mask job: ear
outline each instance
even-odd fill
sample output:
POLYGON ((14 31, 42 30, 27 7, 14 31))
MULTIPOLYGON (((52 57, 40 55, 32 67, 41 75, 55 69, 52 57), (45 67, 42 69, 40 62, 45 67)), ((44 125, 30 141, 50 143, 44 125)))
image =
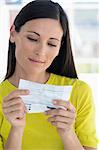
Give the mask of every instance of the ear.
POLYGON ((10 29, 10 39, 11 43, 14 43, 15 41, 15 33, 16 33, 15 29, 15 25, 12 25, 10 29))

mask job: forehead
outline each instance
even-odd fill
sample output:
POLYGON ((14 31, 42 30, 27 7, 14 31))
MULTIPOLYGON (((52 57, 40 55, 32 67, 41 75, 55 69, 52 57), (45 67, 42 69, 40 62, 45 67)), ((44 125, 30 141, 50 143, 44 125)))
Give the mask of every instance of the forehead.
POLYGON ((42 35, 43 34, 53 35, 54 36, 55 35, 61 37, 63 34, 63 30, 61 25, 59 21, 54 19, 44 18, 46 19, 34 19, 27 22, 22 26, 21 31, 25 32, 30 31, 35 31, 42 35))

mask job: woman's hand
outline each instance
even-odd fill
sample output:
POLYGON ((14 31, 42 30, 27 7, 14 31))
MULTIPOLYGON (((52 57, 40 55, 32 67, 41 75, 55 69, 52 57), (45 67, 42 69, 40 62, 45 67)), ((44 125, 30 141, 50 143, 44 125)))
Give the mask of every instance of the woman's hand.
POLYGON ((76 114, 75 108, 71 103, 67 101, 68 102, 61 100, 55 100, 54 99, 53 104, 57 106, 61 106, 64 108, 60 108, 49 110, 45 112, 46 115, 50 115, 50 117, 48 119, 49 122, 57 128, 60 135, 61 136, 63 137, 65 134, 65 137, 70 130, 71 132, 73 124, 75 120, 76 114))
POLYGON ((6 97, 3 99, 3 111, 5 116, 10 123, 11 123, 12 127, 16 127, 14 128, 20 127, 24 127, 25 125, 25 120, 26 108, 20 97, 20 95, 25 95, 29 94, 29 91, 27 90, 18 90, 20 89, 16 90, 12 92, 6 97))

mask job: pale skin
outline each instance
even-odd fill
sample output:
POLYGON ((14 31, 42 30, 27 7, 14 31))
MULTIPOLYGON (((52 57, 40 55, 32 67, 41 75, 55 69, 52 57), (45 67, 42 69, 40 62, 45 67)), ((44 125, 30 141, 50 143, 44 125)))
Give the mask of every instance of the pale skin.
MULTIPOLYGON (((22 27, 19 33, 16 32, 14 26, 12 27, 10 35, 10 40, 11 42, 15 42, 16 46, 16 68, 14 73, 12 77, 9 78, 9 82, 10 82, 17 87, 18 87, 19 79, 21 78, 32 81, 40 83, 45 83, 48 79, 50 75, 50 74, 46 72, 46 70, 50 65, 56 56, 58 55, 62 37, 63 33, 62 27, 58 21, 53 19, 36 19, 28 22, 24 25, 22 27)), ((4 147, 4 150, 21 150, 23 133, 26 122, 25 117, 27 111, 25 106, 20 97, 20 95, 25 95, 29 94, 29 90, 19 90, 19 89, 12 92, 6 97, 4 98, 3 103, 3 111, 7 119, 11 124, 11 129, 6 143, 4 147)), ((44 114, 49 116, 48 120, 52 125, 56 127, 64 145, 64 150, 97 150, 94 148, 83 147, 80 142, 75 133, 73 132, 72 127, 74 123, 76 115, 76 112, 74 106, 69 102, 67 102, 63 100, 53 100, 53 104, 56 105, 60 105, 64 107, 66 109, 55 109, 44 112, 44 114)))

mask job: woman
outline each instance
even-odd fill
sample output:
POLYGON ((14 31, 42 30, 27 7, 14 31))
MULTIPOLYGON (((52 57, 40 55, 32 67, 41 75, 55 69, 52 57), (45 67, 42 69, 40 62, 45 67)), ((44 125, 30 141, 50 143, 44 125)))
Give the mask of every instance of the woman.
POLYGON ((94 117, 94 106, 90 87, 82 81, 78 80, 77 75, 74 64, 71 47, 67 17, 64 11, 58 3, 55 3, 49 0, 48 1, 40 0, 35 1, 31 2, 24 7, 15 18, 13 25, 11 28, 10 35, 8 57, 8 64, 7 73, 5 79, 0 86, 0 102, 1 106, 0 113, 0 149, 8 150, 22 150, 64 150, 96 150, 96 145, 94 117), (53 105, 60 105, 65 107, 66 109, 59 108, 55 109, 49 110, 43 113, 36 113, 28 114, 25 106, 20 97, 20 95, 28 95, 30 91, 26 90, 19 90, 18 86, 20 78, 43 84, 62 85, 72 85, 73 87, 69 102, 62 100, 53 100, 53 105))

